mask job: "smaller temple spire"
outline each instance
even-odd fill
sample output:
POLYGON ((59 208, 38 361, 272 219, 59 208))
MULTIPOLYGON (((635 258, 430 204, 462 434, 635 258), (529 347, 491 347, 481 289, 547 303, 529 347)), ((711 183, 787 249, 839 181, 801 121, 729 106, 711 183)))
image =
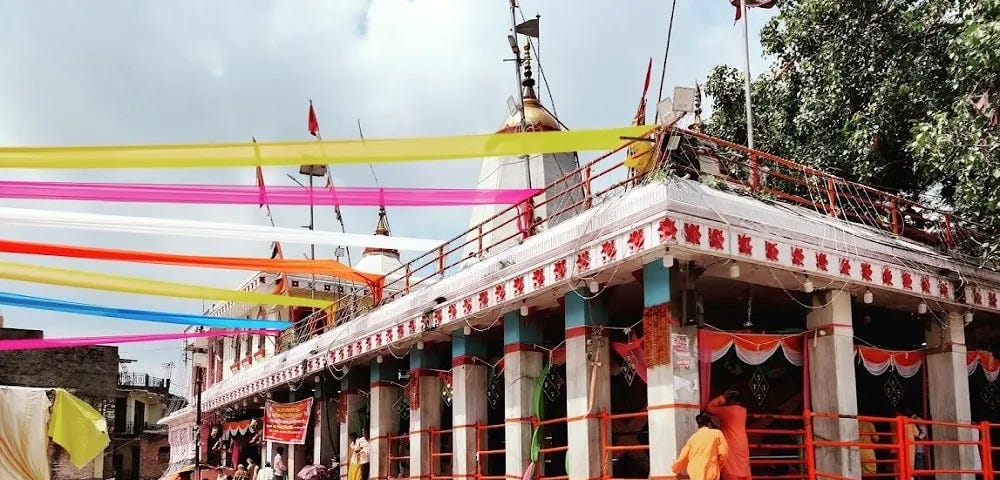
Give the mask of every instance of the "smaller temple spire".
MULTIPOLYGON (((400 255, 398 250, 392 249, 368 247, 364 249, 362 258, 355 267, 359 271, 384 275, 395 271, 401 267, 400 255)), ((374 234, 382 236, 390 236, 391 232, 389 225, 386 209, 383 205, 379 210, 378 219, 374 234)))
MULTIPOLYGON (((383 205, 379 210, 378 219, 374 234, 375 235, 390 236, 391 232, 388 221, 387 212, 383 205)), ((398 259, 399 257, 399 251, 394 249, 387 249, 370 247, 363 250, 363 258, 373 254, 380 254, 392 256, 398 259)))

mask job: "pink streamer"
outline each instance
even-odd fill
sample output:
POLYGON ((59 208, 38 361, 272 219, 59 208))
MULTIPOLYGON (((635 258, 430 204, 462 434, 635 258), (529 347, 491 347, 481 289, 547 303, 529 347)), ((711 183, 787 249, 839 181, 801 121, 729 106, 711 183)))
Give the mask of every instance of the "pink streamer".
POLYGON ((259 205, 264 197, 269 205, 366 206, 405 206, 412 207, 517 204, 539 191, 531 189, 502 189, 490 190, 468 189, 390 188, 355 187, 330 189, 320 188, 309 189, 285 186, 267 187, 266 192, 257 186, 161 184, 122 184, 28 181, 0 181, 0 198, 17 199, 79 200, 113 202, 195 204, 228 204, 259 205))
POLYGON ((209 331, 182 333, 152 334, 87 337, 52 338, 36 339, 0 340, 0 351, 25 350, 78 347, 115 344, 168 341, 185 339, 218 337, 244 334, 255 335, 275 335, 280 332, 272 330, 213 330, 209 331))

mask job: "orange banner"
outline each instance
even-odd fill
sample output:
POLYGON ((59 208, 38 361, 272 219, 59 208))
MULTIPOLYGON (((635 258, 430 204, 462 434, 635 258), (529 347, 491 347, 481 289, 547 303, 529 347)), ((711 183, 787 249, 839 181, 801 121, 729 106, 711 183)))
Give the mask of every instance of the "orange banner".
POLYGON ((264 426, 264 440, 288 444, 303 445, 308 428, 314 398, 310 398, 299 402, 287 403, 267 402, 265 409, 264 426))
POLYGON ((364 273, 333 260, 297 260, 199 256, 72 246, 4 240, 0 240, 0 252, 19 254, 38 255, 113 261, 119 261, 154 264, 244 270, 257 270, 276 273, 292 273, 324 275, 369 285, 378 297, 383 283, 383 277, 379 275, 364 273))

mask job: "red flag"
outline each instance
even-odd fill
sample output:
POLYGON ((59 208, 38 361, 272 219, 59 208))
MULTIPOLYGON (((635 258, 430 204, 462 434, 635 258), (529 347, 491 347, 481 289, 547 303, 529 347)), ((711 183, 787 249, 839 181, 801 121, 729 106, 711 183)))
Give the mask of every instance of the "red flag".
MULTIPOLYGON (((764 8, 768 9, 774 7, 777 1, 778 0, 745 0, 747 8, 751 8, 755 7, 764 8)), ((736 10, 736 14, 735 18, 736 22, 742 18, 742 12, 740 6, 740 0, 730 0, 730 3, 734 6, 736 10)))
POLYGON ((259 208, 263 208, 266 202, 265 184, 263 174, 262 167, 258 165, 256 168, 256 174, 257 182, 259 190, 259 208))
POLYGON ((319 130, 319 125, 318 120, 312 103, 310 99, 309 105, 308 120, 308 130, 310 134, 314 136, 318 136, 319 130))
POLYGON ((653 63, 652 58, 650 58, 649 61, 645 78, 644 82, 643 93, 643 99, 645 99, 647 93, 650 85, 653 63))

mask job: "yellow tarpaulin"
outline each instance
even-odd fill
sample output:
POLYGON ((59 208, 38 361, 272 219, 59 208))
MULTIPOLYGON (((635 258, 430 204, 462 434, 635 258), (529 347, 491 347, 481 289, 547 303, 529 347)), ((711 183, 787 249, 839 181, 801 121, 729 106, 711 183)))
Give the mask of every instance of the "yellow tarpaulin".
POLYGON ((322 308, 330 307, 331 301, 215 288, 193 285, 151 280, 137 277, 121 276, 85 271, 10 262, 0 262, 0 278, 29 282, 117 292, 195 299, 235 301, 249 304, 295 306, 322 308))
POLYGON ((614 149, 622 144, 621 137, 636 137, 651 130, 647 125, 603 129, 545 132, 491 134, 423 138, 317 141, 167 145, 52 147, 16 147, 0 148, 0 168, 166 168, 280 166, 307 164, 339 164, 439 160, 614 149))
POLYGON ((49 423, 49 435, 53 441, 63 447, 70 454, 70 460, 78 469, 84 467, 106 448, 110 442, 106 421, 101 414, 85 402, 62 389, 56 389, 56 396, 49 423))

